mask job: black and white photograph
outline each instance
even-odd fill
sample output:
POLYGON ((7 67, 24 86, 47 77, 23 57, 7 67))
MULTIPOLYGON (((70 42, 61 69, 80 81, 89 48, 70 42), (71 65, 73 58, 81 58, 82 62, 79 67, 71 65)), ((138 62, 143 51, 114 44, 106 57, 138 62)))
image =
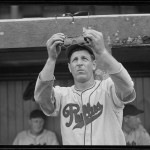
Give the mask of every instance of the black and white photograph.
POLYGON ((146 147, 150 145, 150 5, 130 5, 87 4, 49 4, 6 4, 0 3, 0 146, 29 146, 43 147, 50 146, 54 147, 73 146, 118 146, 129 147, 144 146, 146 147))

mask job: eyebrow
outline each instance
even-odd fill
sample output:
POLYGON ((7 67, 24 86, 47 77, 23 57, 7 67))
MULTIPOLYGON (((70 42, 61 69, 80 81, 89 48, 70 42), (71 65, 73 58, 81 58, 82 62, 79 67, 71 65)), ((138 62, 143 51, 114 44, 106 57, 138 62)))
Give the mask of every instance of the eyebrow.
MULTIPOLYGON (((89 56, 81 55, 82 60, 83 58, 87 58, 88 60, 91 59, 91 60, 93 59, 89 56)), ((79 57, 77 56, 75 56, 72 60, 76 59, 77 58, 79 57)))

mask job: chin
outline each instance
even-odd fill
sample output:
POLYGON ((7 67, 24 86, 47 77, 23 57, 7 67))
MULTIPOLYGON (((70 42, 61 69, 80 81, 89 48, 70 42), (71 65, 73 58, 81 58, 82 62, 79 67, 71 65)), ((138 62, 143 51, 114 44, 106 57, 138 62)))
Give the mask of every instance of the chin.
POLYGON ((85 77, 78 77, 77 80, 78 82, 83 83, 89 80, 85 77))

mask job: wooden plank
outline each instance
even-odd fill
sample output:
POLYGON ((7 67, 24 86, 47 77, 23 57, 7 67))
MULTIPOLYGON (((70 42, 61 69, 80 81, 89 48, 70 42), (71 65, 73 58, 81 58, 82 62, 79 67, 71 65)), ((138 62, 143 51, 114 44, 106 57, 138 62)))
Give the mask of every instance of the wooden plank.
POLYGON ((0 49, 8 48, 12 48, 35 47, 45 47, 45 44, 49 37, 55 33, 62 32, 69 36, 76 36, 81 35, 82 31, 82 27, 86 27, 89 26, 99 31, 103 32, 104 37, 106 44, 113 45, 122 45, 126 44, 131 45, 137 44, 136 45, 146 44, 143 37, 150 36, 150 32, 149 28, 150 24, 150 14, 126 14, 124 15, 100 15, 82 16, 78 16, 74 17, 75 22, 72 24, 72 17, 58 17, 57 21, 58 25, 56 23, 55 17, 45 18, 34 18, 18 19, 4 20, 0 20, 0 49), (59 30, 58 28, 59 25, 59 30))
POLYGON ((7 103, 8 105, 7 98, 7 82, 0 82, 0 117, 1 115, 0 120, 1 118, 0 123, 1 124, 0 128, 1 126, 0 131, 1 131, 0 134, 0 144, 3 145, 7 145, 8 135, 8 116, 7 118, 8 114, 8 108, 7 103))
POLYGON ((16 133, 16 116, 15 112, 16 108, 15 95, 15 86, 14 81, 9 81, 8 84, 8 93, 7 91, 8 95, 8 134, 9 132, 8 140, 8 144, 12 144, 12 143, 14 139, 14 137, 16 133))
MULTIPOLYGON (((144 92, 143 78, 139 77, 137 78, 136 79, 136 87, 135 85, 136 95, 135 106, 136 106, 140 109, 144 110, 144 95, 143 90, 144 92)), ((140 117, 143 124, 145 127, 145 117, 146 116, 142 115, 140 117)))
POLYGON ((39 105, 35 102, 31 100, 30 101, 30 109, 31 111, 35 109, 38 109, 39 107, 39 105))
POLYGON ((54 131, 60 144, 62 144, 61 130, 60 123, 60 115, 54 118, 54 131))
POLYGON ((136 88, 135 86, 136 90, 136 106, 140 108, 140 109, 144 109, 143 100, 143 79, 139 77, 140 78, 136 78, 136 88))
POLYGON ((145 123, 145 127, 149 132, 150 134, 150 118, 149 120, 150 116, 150 78, 146 77, 148 78, 144 78, 143 80, 144 84, 144 109, 145 113, 144 111, 145 123))
POLYGON ((17 134, 17 133, 23 130, 23 121, 24 123, 23 116, 23 107, 22 92, 23 94, 22 89, 22 81, 16 81, 15 87, 16 101, 16 136, 17 134))
MULTIPOLYGON (((28 129, 29 125, 28 124, 29 115, 31 110, 30 109, 30 101, 24 101, 23 98, 21 99, 23 102, 23 109, 24 115, 23 113, 24 123, 24 130, 28 129)), ((22 92, 24 92, 29 82, 30 81, 22 81, 22 92)), ((23 96, 23 93, 22 94, 23 96)))

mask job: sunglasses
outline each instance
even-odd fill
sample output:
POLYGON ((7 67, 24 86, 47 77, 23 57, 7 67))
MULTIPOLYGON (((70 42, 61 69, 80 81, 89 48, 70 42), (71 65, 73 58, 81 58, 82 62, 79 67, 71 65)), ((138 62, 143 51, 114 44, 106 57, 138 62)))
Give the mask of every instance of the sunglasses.
MULTIPOLYGON (((66 36, 66 37, 63 44, 59 45, 62 47, 65 47, 66 48, 74 44, 85 45, 90 45, 89 40, 86 38, 82 36, 84 35, 78 35, 80 36, 70 37, 66 36)), ((69 16, 73 18, 72 19, 71 23, 74 24, 75 24, 75 20, 74 16, 84 16, 88 15, 88 22, 87 29, 89 25, 89 12, 83 11, 79 11, 81 12, 77 12, 73 14, 69 13, 64 14, 61 16, 65 17, 69 16)), ((56 24, 59 32, 61 32, 57 21, 57 17, 56 15, 55 20, 56 24)))

